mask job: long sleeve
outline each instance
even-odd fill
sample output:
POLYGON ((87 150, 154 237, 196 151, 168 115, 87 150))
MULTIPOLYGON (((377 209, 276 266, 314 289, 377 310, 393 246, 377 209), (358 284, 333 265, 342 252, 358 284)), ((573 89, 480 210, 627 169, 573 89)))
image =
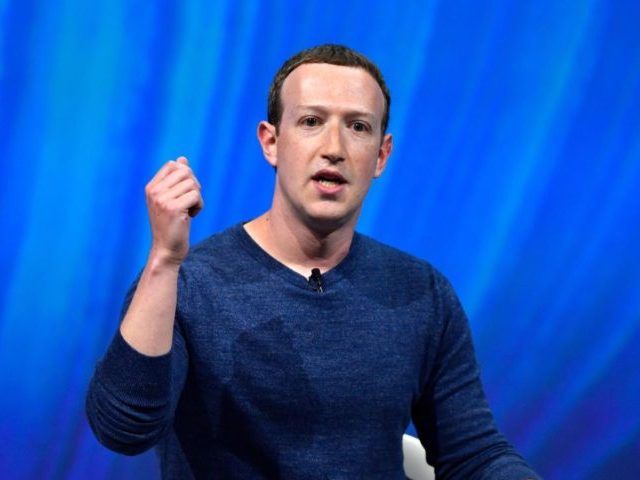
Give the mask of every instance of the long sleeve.
POLYGON ((451 286, 445 279, 438 277, 436 283, 438 317, 441 321, 438 337, 434 342, 435 360, 420 397, 413 407, 412 415, 420 439, 425 446, 429 463, 434 465, 438 479, 511 480, 540 479, 538 475, 533 471, 497 429, 481 384, 479 368, 476 359, 467 318, 451 286))
POLYGON ((187 368, 187 355, 183 338, 178 327, 174 327, 173 345, 169 353, 162 356, 152 357, 139 353, 129 345, 121 335, 119 329, 102 359, 97 365, 89 386, 86 399, 86 412, 89 423, 98 440, 105 446, 114 451, 128 455, 135 455, 143 452, 154 446, 163 436, 172 423, 177 401, 184 384, 187 368))

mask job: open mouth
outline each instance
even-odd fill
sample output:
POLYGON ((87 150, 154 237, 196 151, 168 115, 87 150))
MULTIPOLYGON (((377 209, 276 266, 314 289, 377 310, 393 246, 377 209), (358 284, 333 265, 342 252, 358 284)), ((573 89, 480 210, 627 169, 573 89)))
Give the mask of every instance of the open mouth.
POLYGON ((346 179, 341 175, 337 172, 326 170, 322 170, 313 175, 312 179, 317 182, 321 185, 328 187, 335 187, 347 183, 346 179))

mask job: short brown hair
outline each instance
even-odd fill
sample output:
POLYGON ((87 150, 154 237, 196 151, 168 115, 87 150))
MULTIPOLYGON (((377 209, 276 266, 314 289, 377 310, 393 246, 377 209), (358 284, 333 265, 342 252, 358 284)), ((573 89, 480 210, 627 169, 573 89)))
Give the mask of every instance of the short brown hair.
POLYGON ((281 96, 281 92, 284 81, 293 70, 302 64, 315 63, 325 63, 334 65, 356 67, 364 69, 374 78, 380 87, 385 99, 385 106, 381 128, 382 135, 386 132, 390 115, 390 94, 380 70, 373 62, 363 55, 343 45, 325 44, 304 50, 286 60, 274 77, 269 90, 267 116, 268 122, 275 126, 277 131, 282 117, 283 107, 281 96))

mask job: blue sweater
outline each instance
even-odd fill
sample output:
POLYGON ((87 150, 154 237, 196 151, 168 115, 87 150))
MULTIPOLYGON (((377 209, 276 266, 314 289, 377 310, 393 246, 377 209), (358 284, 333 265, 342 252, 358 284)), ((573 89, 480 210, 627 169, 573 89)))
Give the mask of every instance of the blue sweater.
MULTIPOLYGON (((322 290, 265 253, 239 225, 194 246, 181 268, 178 285, 178 301, 173 346, 168 354, 154 358, 138 353, 117 333, 93 376, 87 398, 87 417, 98 439, 110 449, 132 456, 156 445, 163 478, 403 479, 401 439, 411 417, 439 479, 511 479, 538 478, 497 430, 483 392, 466 317, 449 283, 429 264, 356 233, 349 254, 339 265, 322 276, 322 290)), ((134 284, 125 303, 126 308, 134 290, 134 284)))

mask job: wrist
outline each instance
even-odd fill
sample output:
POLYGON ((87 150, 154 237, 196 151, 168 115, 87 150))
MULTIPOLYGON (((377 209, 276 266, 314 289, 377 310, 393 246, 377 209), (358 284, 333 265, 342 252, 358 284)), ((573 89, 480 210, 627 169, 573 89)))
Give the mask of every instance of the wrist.
POLYGON ((173 271, 177 272, 182 264, 183 258, 179 258, 173 253, 152 247, 150 254, 147 261, 147 268, 152 272, 173 271))

